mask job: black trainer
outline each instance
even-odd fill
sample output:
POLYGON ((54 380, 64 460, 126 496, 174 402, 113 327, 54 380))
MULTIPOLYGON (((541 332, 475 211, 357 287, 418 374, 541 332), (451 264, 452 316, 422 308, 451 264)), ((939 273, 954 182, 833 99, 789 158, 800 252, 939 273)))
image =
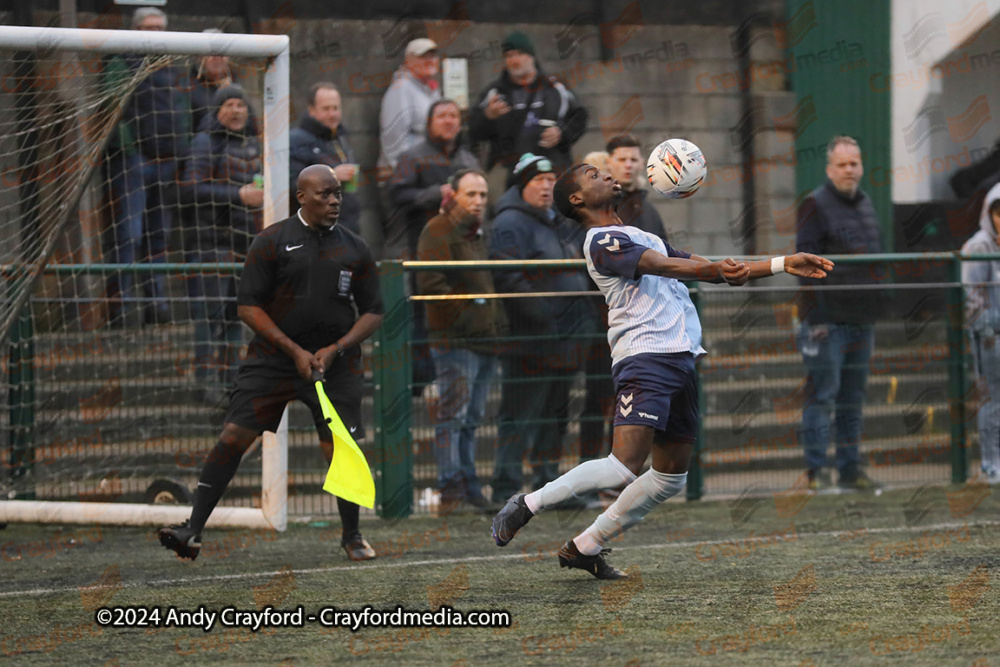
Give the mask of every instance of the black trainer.
POLYGON ((201 537, 189 526, 191 521, 187 520, 181 524, 162 528, 158 532, 158 536, 161 543, 165 548, 175 551, 180 558, 195 560, 200 553, 201 543, 201 537))
POLYGON ((527 524, 534 515, 527 506, 524 500, 526 493, 518 493, 513 495, 495 516, 492 522, 492 535, 498 547, 506 546, 514 537, 520 528, 527 524))
POLYGON ((585 570, 599 579, 610 580, 628 578, 626 573, 610 565, 605 561, 604 556, 609 553, 611 549, 604 549, 597 555, 588 556, 580 553, 574 542, 570 540, 559 550, 558 555, 560 567, 565 567, 585 570))

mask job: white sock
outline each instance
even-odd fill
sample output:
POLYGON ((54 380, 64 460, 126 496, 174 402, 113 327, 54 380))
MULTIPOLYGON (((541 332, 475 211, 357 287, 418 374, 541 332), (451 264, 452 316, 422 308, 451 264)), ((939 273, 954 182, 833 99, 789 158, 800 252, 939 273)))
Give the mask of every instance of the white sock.
POLYGON ((627 486, 612 505, 594 521, 592 525, 573 540, 581 553, 585 555, 597 555, 607 542, 642 520, 652 509, 680 492, 686 485, 687 473, 679 474, 666 474, 650 469, 627 486))
POLYGON ((528 494, 525 498, 525 502, 534 515, 566 500, 591 491, 612 488, 619 488, 634 481, 637 477, 611 453, 608 457, 584 462, 538 490, 528 494))

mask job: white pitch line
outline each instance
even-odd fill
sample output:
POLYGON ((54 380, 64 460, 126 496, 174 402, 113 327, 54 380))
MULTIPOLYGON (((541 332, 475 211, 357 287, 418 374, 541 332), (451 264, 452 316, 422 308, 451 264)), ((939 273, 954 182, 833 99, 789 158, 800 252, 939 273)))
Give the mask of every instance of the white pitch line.
MULTIPOLYGON (((349 565, 290 570, 295 576, 343 571, 382 570, 428 565, 438 566, 473 562, 518 559, 526 557, 527 553, 509 553, 490 556, 475 556, 460 558, 419 560, 390 563, 383 562, 364 565, 349 565)), ((192 577, 153 581, 122 582, 121 588, 148 587, 191 584, 202 582, 236 580, 275 576, 290 571, 282 569, 273 571, 192 577)), ((868 534, 904 532, 916 532, 957 528, 967 525, 971 527, 983 527, 1000 526, 1000 521, 984 521, 973 523, 964 522, 958 523, 954 522, 912 527, 903 526, 867 529, 868 534)), ((732 543, 734 539, 721 539, 692 542, 683 542, 628 546, 614 549, 619 552, 635 550, 686 548, 701 545, 714 545, 732 543)), ((0 592, 0 598, 77 592, 86 585, 71 587, 0 592)), ((841 530, 799 534, 796 539, 837 536, 852 532, 852 530, 841 530)))

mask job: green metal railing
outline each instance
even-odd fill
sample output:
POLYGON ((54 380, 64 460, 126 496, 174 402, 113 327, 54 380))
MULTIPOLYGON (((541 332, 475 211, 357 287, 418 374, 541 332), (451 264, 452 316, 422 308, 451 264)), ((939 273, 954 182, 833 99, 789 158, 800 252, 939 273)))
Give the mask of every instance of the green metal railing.
MULTIPOLYGON (((412 434, 412 308, 433 297, 407 298, 406 277, 409 271, 448 271, 473 269, 558 268, 585 268, 582 260, 508 262, 411 262, 385 261, 378 263, 386 317, 372 344, 371 372, 374 383, 374 415, 375 474, 379 513, 386 518, 403 518, 413 512, 414 484, 414 438, 412 434)), ((950 453, 951 481, 962 484, 969 475, 969 453, 965 398, 968 388, 964 361, 963 320, 964 291, 961 284, 961 262, 1000 259, 1000 254, 960 256, 957 252, 832 256, 835 263, 879 265, 880 286, 889 289, 945 289, 948 310, 947 331, 947 396, 950 418, 950 453), (910 267, 921 264, 943 270, 947 281, 936 283, 896 283, 896 272, 903 278, 916 274, 910 267)), ((30 468, 32 459, 34 411, 34 381, 31 364, 33 335, 31 317, 24 315, 11 333, 8 357, 10 440, 10 468, 30 468)), ((240 273, 241 264, 203 264, 167 263, 130 265, 100 264, 58 264, 44 268, 47 274, 67 275, 122 273, 189 275, 200 273, 240 273)), ((705 476, 699 455, 694 456, 689 474, 687 498, 696 500, 704 495, 705 476)), ((705 306, 705 296, 722 288, 692 285, 690 294, 701 313, 705 306)), ((704 435, 699 430, 698 452, 703 447, 704 435)), ((511 298, 516 295, 487 295, 493 298, 511 298)), ((0 267, 9 276, 13 267, 0 267)))

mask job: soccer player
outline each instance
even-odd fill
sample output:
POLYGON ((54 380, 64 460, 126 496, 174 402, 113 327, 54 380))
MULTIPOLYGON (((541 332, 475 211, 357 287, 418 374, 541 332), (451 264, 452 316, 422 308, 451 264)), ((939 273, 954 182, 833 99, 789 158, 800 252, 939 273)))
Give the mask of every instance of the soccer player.
POLYGON ((531 494, 515 493, 492 521, 493 538, 498 546, 505 546, 534 515, 569 499, 599 489, 624 487, 618 498, 590 527, 568 542, 558 552, 560 566, 586 570, 599 579, 619 579, 628 575, 605 562, 605 544, 644 518, 649 511, 683 490, 696 434, 698 411, 695 360, 706 353, 701 344, 701 324, 683 279, 744 285, 748 280, 783 272, 810 278, 824 278, 834 263, 824 258, 804 253, 762 261, 738 262, 730 258, 714 262, 670 247, 659 237, 623 224, 615 211, 623 189, 611 175, 588 164, 578 165, 565 172, 554 187, 554 203, 563 215, 577 221, 587 230, 584 251, 589 273, 606 298, 609 309, 609 342, 612 353, 612 371, 617 393, 612 453, 605 458, 587 461, 531 494), (653 453, 651 470, 638 477, 649 454, 653 453))
MULTIPOLYGON (((191 518, 183 524, 159 530, 160 543, 183 558, 196 559, 201 547, 201 531, 235 473, 245 452, 262 432, 276 430, 287 402, 297 398, 310 407, 326 461, 333 459, 333 437, 321 410, 312 377, 314 371, 324 374, 325 391, 349 431, 359 440, 365 435, 361 421, 362 378, 360 344, 381 326, 383 309, 374 259, 368 245, 359 237, 337 223, 342 200, 341 186, 331 166, 313 165, 302 170, 297 179, 297 198, 301 207, 296 214, 261 231, 251 244, 238 288, 238 315, 256 334, 239 370, 221 437, 208 456, 197 487, 191 518)), ((368 560, 376 554, 358 530, 359 506, 338 497, 338 508, 343 526, 342 546, 351 560, 368 560)))

